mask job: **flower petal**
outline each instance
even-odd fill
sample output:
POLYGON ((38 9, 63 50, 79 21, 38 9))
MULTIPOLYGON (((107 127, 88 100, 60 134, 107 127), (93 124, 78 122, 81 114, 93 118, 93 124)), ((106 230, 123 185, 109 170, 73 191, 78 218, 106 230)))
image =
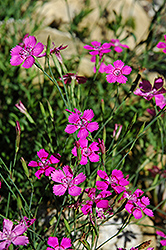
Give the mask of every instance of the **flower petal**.
POLYGON ((62 238, 62 240, 60 246, 61 247, 64 249, 66 249, 72 246, 71 243, 71 239, 67 238, 62 238))
POLYGON ((54 170, 51 174, 51 176, 52 180, 58 183, 63 183, 63 180, 65 176, 62 170, 60 169, 58 170, 54 170))
POLYGON ((120 60, 118 60, 113 63, 113 64, 115 68, 122 69, 124 67, 124 63, 120 60))
POLYGON ((39 42, 40 43, 36 43, 38 44, 33 48, 32 52, 33 56, 38 56, 44 49, 44 45, 43 44, 39 42))
POLYGON ((47 243, 49 245, 54 248, 57 246, 59 246, 58 238, 56 237, 49 237, 47 243))
POLYGON ((87 125, 87 129, 91 132, 92 132, 99 129, 99 126, 97 122, 92 122, 87 125))
POLYGON ((86 177, 85 174, 83 174, 82 172, 78 174, 72 181, 73 184, 77 185, 85 181, 86 177))
POLYGON ((66 129, 65 127, 65 132, 71 134, 73 133, 78 129, 76 125, 69 125, 71 124, 67 125, 66 129))
POLYGON ((47 158, 49 155, 50 154, 43 149, 40 149, 37 153, 38 157, 42 160, 43 158, 44 160, 47 159, 47 158))
POLYGON ((72 196, 76 196, 80 195, 80 194, 82 190, 81 188, 74 185, 73 185, 69 187, 68 190, 69 194, 72 196))
POLYGON ((13 239, 15 240, 12 240, 12 243, 15 245, 26 245, 30 242, 29 241, 27 236, 19 236, 13 239))
POLYGON ((131 73, 132 69, 131 67, 126 65, 126 67, 125 65, 122 69, 122 74, 127 75, 131 73))
POLYGON ((28 56, 25 60, 23 64, 22 63, 22 67, 27 68, 33 67, 32 66, 35 62, 35 58, 34 60, 33 56, 28 56))
POLYGON ((61 185, 54 185, 53 188, 53 193, 58 196, 60 196, 64 195, 67 189, 67 185, 63 185, 65 184, 61 185))

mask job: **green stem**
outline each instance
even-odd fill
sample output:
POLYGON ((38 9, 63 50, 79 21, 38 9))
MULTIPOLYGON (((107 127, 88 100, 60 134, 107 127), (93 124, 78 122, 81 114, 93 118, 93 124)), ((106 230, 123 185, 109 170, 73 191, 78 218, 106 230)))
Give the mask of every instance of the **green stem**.
POLYGON ((56 234, 56 230, 58 226, 61 216, 63 209, 64 203, 65 205, 66 199, 67 198, 65 195, 63 202, 60 212, 58 218, 56 225, 55 224, 54 235, 53 235, 55 238, 56 234))

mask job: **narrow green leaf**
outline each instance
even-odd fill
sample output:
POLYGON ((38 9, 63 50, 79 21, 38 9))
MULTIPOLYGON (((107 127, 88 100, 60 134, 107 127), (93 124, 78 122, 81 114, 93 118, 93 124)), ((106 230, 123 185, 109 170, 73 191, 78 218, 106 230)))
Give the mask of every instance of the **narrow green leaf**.
POLYGON ((64 222, 67 230, 70 234, 71 232, 70 227, 66 219, 64 217, 64 222))
POLYGON ((46 123, 48 123, 46 114, 43 104, 40 102, 39 101, 41 111, 44 119, 46 123))
POLYGON ((21 162, 25 173, 28 178, 29 178, 29 171, 26 163, 23 157, 21 157, 21 162))
POLYGON ((47 46, 46 53, 46 57, 49 57, 50 53, 50 47, 51 43, 50 34, 47 39, 47 46))

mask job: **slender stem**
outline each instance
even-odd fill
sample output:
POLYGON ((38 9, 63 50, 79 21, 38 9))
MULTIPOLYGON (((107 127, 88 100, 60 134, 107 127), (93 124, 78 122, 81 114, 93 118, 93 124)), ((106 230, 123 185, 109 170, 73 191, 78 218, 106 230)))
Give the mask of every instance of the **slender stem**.
POLYGON ((56 230, 58 226, 61 216, 63 209, 63 207, 66 201, 67 197, 65 195, 63 202, 63 204, 62 204, 60 212, 58 218, 57 222, 55 226, 54 233, 54 238, 56 235, 56 230))

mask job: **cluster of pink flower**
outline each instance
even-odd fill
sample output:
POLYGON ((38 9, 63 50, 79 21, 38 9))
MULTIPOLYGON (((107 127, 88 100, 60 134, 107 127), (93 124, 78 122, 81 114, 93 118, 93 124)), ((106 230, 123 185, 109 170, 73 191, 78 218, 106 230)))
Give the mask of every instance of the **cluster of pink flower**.
MULTIPOLYGON (((102 180, 96 180, 96 188, 89 188, 85 189, 88 199, 79 204, 84 215, 89 215, 93 222, 94 208, 96 217, 105 218, 105 214, 110 214, 112 208, 109 203, 109 199, 115 194, 122 194, 120 200, 126 200, 125 209, 137 219, 142 218, 142 212, 149 216, 153 216, 152 210, 146 207, 150 204, 149 198, 142 195, 145 193, 141 190, 136 188, 135 192, 127 191, 127 186, 129 185, 128 176, 125 177, 121 170, 113 169, 110 178, 104 170, 98 170, 97 174, 102 180), (109 191, 110 187, 113 190, 109 191)), ((77 133, 78 140, 75 143, 72 153, 77 158, 80 165, 85 165, 89 162, 100 162, 100 153, 105 155, 105 146, 103 141, 99 137, 97 142, 93 141, 89 146, 89 139, 92 140, 91 133, 99 129, 98 122, 92 122, 94 115, 93 109, 86 109, 83 113, 75 108, 74 111, 67 110, 70 114, 68 118, 69 124, 65 127, 65 132, 69 134, 77 133)), ((30 161, 28 166, 39 168, 35 174, 39 180, 43 174, 50 177, 56 183, 53 187, 53 193, 57 196, 61 196, 67 193, 72 196, 78 196, 82 193, 82 188, 78 186, 86 180, 86 175, 82 172, 76 175, 70 166, 66 165, 56 170, 54 165, 60 162, 61 156, 59 153, 50 155, 44 149, 40 149, 37 153, 39 161, 30 161)), ((114 40, 112 39, 110 43, 106 43, 102 44, 96 41, 92 42, 92 46, 88 45, 83 47, 91 52, 89 52, 92 57, 91 61, 96 62, 96 56, 99 56, 100 67, 98 71, 107 73, 106 78, 109 83, 113 83, 117 82, 122 84, 127 82, 127 77, 124 75, 128 75, 132 72, 132 67, 125 65, 120 59, 111 64, 105 65, 103 61, 103 56, 111 51, 111 45, 117 53, 121 53, 123 49, 129 46, 121 44, 118 39, 114 40)), ((46 56, 46 52, 42 54, 44 47, 43 43, 38 43, 34 36, 27 35, 23 38, 23 42, 18 45, 11 50, 11 65, 16 66, 22 64, 22 67, 29 68, 35 63, 35 58, 46 56)), ((0 232, 0 249, 7 249, 12 242, 15 245, 27 245, 29 241, 27 236, 21 236, 34 221, 25 218, 21 221, 15 227, 9 219, 4 219, 3 232, 0 232)), ((133 93, 143 97, 147 100, 151 100, 155 96, 156 104, 162 109, 166 104, 166 100, 162 94, 166 92, 166 90, 163 86, 164 82, 162 78, 158 77, 154 82, 153 87, 148 80, 144 80, 139 84, 139 88, 133 93)), ((51 247, 47 247, 47 250, 58 249, 68 249, 72 246, 70 238, 63 238, 60 244, 57 237, 49 237, 48 243, 51 247)), ((73 73, 67 73, 63 78, 64 83, 70 83, 74 78, 79 84, 87 82, 85 78, 73 73)), ((61 64, 62 58, 60 52, 68 46, 62 46, 56 47, 53 43, 53 47, 50 51, 50 54, 54 53, 61 64)), ((116 124, 113 136, 117 140, 123 126, 116 124), (120 130, 116 133, 118 126, 120 130)), ((20 101, 20 104, 16 106, 25 115, 27 111, 20 101)), ((165 53, 165 43, 158 43, 157 48, 164 48, 163 52, 165 53)), ((158 232, 159 235, 165 238, 164 233, 158 232)), ((165 245, 165 239, 160 244, 165 245)))
POLYGON ((77 136, 77 137, 81 139, 75 142, 75 146, 72 151, 72 154, 77 157, 78 156, 77 151, 80 150, 81 154, 81 160, 79 163, 82 165, 86 165, 88 161, 87 159, 88 157, 91 162, 98 162, 99 160, 99 152, 100 148, 98 143, 97 142, 93 142, 88 146, 88 140, 86 139, 89 135, 89 132, 94 132, 92 131, 98 130, 99 127, 97 122, 92 122, 92 120, 94 116, 93 110, 91 109, 85 110, 82 114, 79 110, 75 109, 73 110, 76 112, 72 112, 68 110, 67 111, 71 113, 69 116, 68 120, 70 124, 66 126, 65 132, 71 134, 79 130, 77 136))
MULTIPOLYGON (((127 79, 128 78, 123 75, 128 75, 131 73, 132 69, 130 66, 124 66, 124 63, 120 60, 115 61, 113 64, 109 64, 106 66, 103 61, 103 58, 104 54, 108 53, 111 51, 110 47, 113 46, 115 51, 119 53, 120 53, 123 51, 122 47, 129 48, 127 45, 122 45, 118 39, 115 40, 113 39, 112 38, 111 43, 107 43, 101 44, 101 43, 96 41, 92 42, 91 41, 92 46, 88 45, 85 45, 84 48, 88 50, 92 50, 88 53, 91 55, 92 55, 91 61, 94 62, 96 62, 96 57, 98 54, 99 58, 99 66, 100 64, 99 72, 109 74, 105 76, 107 77, 106 78, 109 83, 116 83, 114 82, 123 83, 121 84, 126 83, 127 79)), ((94 69, 95 73, 96 71, 96 66, 94 69)))
POLYGON ((3 224, 3 232, 0 231, 0 249, 8 249, 8 248, 11 244, 18 245, 27 245, 29 242, 28 237, 23 235, 22 234, 26 232, 28 228, 29 227, 33 224, 36 219, 30 219, 30 220, 26 217, 24 217, 17 225, 13 225, 13 222, 8 219, 4 219, 3 224))

